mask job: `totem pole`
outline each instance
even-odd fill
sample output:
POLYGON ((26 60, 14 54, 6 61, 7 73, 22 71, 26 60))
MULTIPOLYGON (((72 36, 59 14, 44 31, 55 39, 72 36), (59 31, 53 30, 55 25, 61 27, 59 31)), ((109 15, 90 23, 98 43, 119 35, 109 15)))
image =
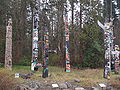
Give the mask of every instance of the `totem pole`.
POLYGON ((67 2, 69 1, 66 1, 65 6, 64 20, 65 24, 65 44, 66 56, 65 54, 66 58, 65 56, 66 60, 66 66, 65 70, 66 72, 70 72, 70 61, 69 48, 69 35, 68 22, 68 15, 67 11, 68 13, 67 6, 67 2))
POLYGON ((33 34, 32 39, 33 37, 32 44, 32 59, 31 70, 35 70, 37 68, 35 68, 37 64, 38 60, 38 30, 39 24, 38 26, 39 20, 38 8, 37 4, 34 9, 34 13, 33 22, 33 34))
POLYGON ((113 38, 114 40, 113 35, 113 28, 112 21, 110 22, 105 23, 105 25, 104 25, 98 21, 98 25, 104 30, 104 39, 105 53, 105 57, 104 70, 104 78, 105 78, 109 79, 110 77, 111 67, 111 63, 112 57, 111 57, 113 49, 113 38))
POLYGON ((44 3, 43 10, 44 15, 42 20, 43 24, 43 29, 44 37, 43 41, 44 39, 43 48, 44 46, 43 53, 43 72, 42 77, 44 78, 48 77, 48 62, 49 56, 48 58, 49 44, 49 34, 47 26, 47 21, 46 23, 47 19, 46 21, 47 16, 46 18, 46 12, 47 14, 46 10, 48 10, 47 5, 46 7, 47 1, 46 2, 43 0, 43 5, 44 3))
POLYGON ((113 49, 113 27, 112 22, 108 22, 110 23, 105 23, 104 37, 105 49, 105 63, 104 74, 104 78, 110 79, 108 78, 110 78, 111 66, 112 57, 111 57, 113 49))
POLYGON ((112 55, 112 51, 114 51, 114 47, 113 49, 114 45, 113 42, 114 38, 113 33, 113 26, 112 11, 112 0, 106 0, 105 3, 106 4, 105 7, 105 14, 104 12, 105 21, 104 25, 98 21, 98 25, 104 30, 104 40, 105 52, 105 56, 104 71, 104 76, 103 74, 104 78, 109 79, 110 78, 110 74, 112 67, 111 68, 112 64, 112 59, 113 61, 112 55))
POLYGON ((9 18, 6 28, 6 42, 5 55, 5 68, 9 69, 7 70, 12 70, 12 20, 13 19, 9 18))
POLYGON ((105 59, 104 74, 104 78, 110 79, 108 78, 110 78, 110 74, 111 70, 114 70, 115 74, 118 74, 119 72, 119 53, 120 55, 119 46, 118 45, 114 45, 114 40, 115 38, 113 34, 113 20, 110 20, 112 21, 104 24, 106 25, 101 24, 98 20, 98 24, 104 31, 104 37, 105 51, 105 59))

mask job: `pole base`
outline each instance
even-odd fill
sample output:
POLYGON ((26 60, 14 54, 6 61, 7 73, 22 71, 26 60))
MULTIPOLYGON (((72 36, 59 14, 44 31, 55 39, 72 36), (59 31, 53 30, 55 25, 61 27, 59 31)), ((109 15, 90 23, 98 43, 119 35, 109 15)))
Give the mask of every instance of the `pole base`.
POLYGON ((49 77, 48 76, 48 70, 44 70, 43 73, 42 77, 45 78, 49 77))
POLYGON ((70 72, 70 70, 66 70, 66 72, 70 72))

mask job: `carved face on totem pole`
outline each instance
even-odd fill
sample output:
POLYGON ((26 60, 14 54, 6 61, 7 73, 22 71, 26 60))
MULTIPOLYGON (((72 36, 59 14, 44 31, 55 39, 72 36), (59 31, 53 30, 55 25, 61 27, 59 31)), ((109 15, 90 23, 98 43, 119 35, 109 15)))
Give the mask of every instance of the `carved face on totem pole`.
POLYGON ((12 26, 12 19, 10 18, 9 18, 7 27, 8 26, 12 26))
POLYGON ((112 28, 113 27, 113 23, 111 22, 107 22, 109 23, 105 23, 105 29, 108 30, 112 28))

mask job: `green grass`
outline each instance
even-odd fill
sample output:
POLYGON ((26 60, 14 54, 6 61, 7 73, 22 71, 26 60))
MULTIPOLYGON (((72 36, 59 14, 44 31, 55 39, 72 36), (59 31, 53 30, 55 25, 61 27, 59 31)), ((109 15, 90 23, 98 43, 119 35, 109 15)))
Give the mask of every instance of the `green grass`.
MULTIPOLYGON (((64 68, 52 66, 49 66, 49 73, 51 76, 47 78, 42 78, 42 68, 39 68, 39 71, 34 74, 31 78, 32 79, 42 81, 46 80, 50 82, 46 83, 47 84, 49 84, 54 83, 60 81, 58 82, 63 82, 67 81, 72 82, 81 86, 86 87, 96 86, 99 83, 109 83, 110 85, 119 86, 120 80, 116 78, 120 77, 118 76, 120 75, 116 75, 113 73, 111 73, 111 79, 109 80, 103 78, 103 69, 84 69, 80 70, 79 68, 79 70, 75 69, 71 69, 71 72, 68 73, 64 72, 64 68), (74 82, 75 78, 76 79, 80 80, 80 83, 74 82)), ((31 66, 13 66, 13 71, 11 72, 7 71, 7 73, 11 74, 20 73, 27 73, 31 72, 30 67, 31 66)), ((6 70, 2 68, 0 68, 0 72, 6 72, 6 70)), ((19 82, 22 81, 20 82, 24 82, 24 80, 20 78, 15 80, 19 80, 19 82)))
POLYGON ((30 66, 26 66, 14 65, 13 67, 13 71, 17 73, 17 72, 20 73, 27 73, 31 72, 31 67, 30 66))

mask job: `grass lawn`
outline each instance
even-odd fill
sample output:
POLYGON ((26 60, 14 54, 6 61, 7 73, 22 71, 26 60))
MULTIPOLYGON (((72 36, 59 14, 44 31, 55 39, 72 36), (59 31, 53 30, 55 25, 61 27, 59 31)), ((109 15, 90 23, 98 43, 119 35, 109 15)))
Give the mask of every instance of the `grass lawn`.
MULTIPOLYGON (((72 82, 81 86, 86 87, 90 87, 98 85, 98 83, 109 83, 109 84, 114 86, 117 87, 119 86, 120 88, 120 75, 116 75, 113 73, 111 73, 111 79, 109 80, 103 78, 103 69, 78 69, 80 70, 75 69, 71 69, 71 72, 68 73, 64 72, 64 68, 57 67, 53 66, 49 66, 49 71, 50 77, 46 78, 42 78, 41 75, 42 77, 42 68, 39 68, 39 71, 34 74, 31 78, 31 79, 38 80, 46 80, 50 82, 48 83, 54 83, 59 81, 60 82, 66 82, 64 81, 72 82), (80 80, 80 83, 74 82, 75 79, 80 80)), ((30 67, 31 66, 13 66, 13 70, 11 72, 6 70, 2 68, 0 68, 0 73, 6 72, 4 73, 9 73, 9 75, 11 75, 17 73, 21 73, 26 74, 24 73, 29 73, 31 72, 30 67)), ((20 82, 24 82, 26 80, 24 80, 20 78, 19 79, 15 79, 20 82)))

